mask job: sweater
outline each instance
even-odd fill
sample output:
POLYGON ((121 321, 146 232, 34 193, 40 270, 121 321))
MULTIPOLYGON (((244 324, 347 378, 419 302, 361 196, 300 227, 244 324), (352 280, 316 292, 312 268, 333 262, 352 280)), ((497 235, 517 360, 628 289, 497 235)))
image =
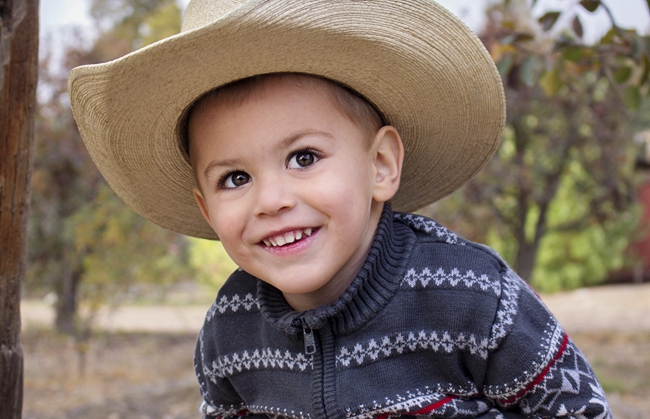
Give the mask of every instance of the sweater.
POLYGON ((203 398, 201 410, 206 417, 234 418, 240 416, 281 417, 301 419, 364 419, 409 416, 480 418, 561 417, 612 418, 605 396, 587 361, 533 291, 491 248, 467 241, 429 219, 412 214, 394 213, 386 204, 366 263, 345 293, 335 303, 304 312, 293 311, 279 290, 241 270, 234 272, 221 289, 206 318, 197 343, 194 366, 203 398))

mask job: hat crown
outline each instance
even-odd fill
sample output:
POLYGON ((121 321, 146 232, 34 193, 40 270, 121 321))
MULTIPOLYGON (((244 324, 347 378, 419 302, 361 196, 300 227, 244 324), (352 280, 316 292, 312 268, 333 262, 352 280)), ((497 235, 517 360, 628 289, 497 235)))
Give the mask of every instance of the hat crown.
POLYGON ((248 0, 192 0, 188 5, 183 16, 181 28, 181 32, 189 31, 203 26, 216 21, 234 11, 248 0))

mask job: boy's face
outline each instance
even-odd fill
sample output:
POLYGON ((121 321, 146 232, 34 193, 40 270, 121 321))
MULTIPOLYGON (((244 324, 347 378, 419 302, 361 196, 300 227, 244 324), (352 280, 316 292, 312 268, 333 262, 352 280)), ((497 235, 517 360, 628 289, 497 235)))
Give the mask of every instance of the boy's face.
POLYGON ((362 266, 369 251, 381 213, 385 194, 378 193, 377 182, 383 178, 382 169, 377 167, 377 145, 370 146, 358 126, 338 110, 326 89, 307 89, 296 86, 288 77, 270 80, 239 105, 211 104, 194 114, 189 125, 193 159, 199 187, 194 192, 205 218, 219 237, 229 255, 242 269, 279 289, 294 309, 303 310, 334 302, 348 287, 362 266))

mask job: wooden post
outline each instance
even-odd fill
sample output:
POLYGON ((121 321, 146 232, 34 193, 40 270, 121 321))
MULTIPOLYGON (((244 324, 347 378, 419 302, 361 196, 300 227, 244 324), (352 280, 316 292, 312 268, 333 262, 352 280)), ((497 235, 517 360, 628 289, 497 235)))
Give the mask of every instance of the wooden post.
POLYGON ((20 419, 22 415, 23 369, 23 356, 20 340, 20 288, 25 269, 27 248, 27 227, 29 208, 31 174, 33 159, 34 114, 35 110, 38 61, 38 0, 0 0, 0 419, 20 419))

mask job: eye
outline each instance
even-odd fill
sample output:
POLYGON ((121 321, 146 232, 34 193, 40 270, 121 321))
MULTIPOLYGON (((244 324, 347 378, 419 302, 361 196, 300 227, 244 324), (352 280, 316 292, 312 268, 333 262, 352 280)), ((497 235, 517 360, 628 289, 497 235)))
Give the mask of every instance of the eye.
POLYGON ((309 150, 302 150, 291 155, 287 165, 288 168, 293 169, 298 169, 307 167, 315 163, 319 158, 316 152, 309 150))
POLYGON ((234 171, 224 175, 219 183, 220 188, 225 189, 231 189, 236 188, 252 181, 250 175, 245 172, 241 171, 234 171))

